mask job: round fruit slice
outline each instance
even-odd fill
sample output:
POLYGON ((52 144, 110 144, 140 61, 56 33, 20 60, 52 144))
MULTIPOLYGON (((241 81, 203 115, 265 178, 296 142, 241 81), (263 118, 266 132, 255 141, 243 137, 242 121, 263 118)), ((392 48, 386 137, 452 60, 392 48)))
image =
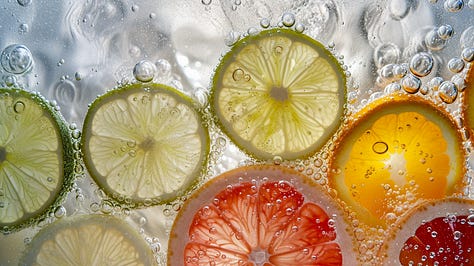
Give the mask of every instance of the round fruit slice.
POLYGON ((301 174, 291 169, 280 166, 268 165, 256 165, 238 168, 223 174, 208 182, 185 203, 177 217, 171 231, 168 249, 168 264, 201 265, 340 265, 356 265, 355 254, 351 237, 348 233, 349 228, 345 221, 343 212, 336 203, 323 189, 301 174))
POLYGON ((463 104, 464 118, 467 126, 467 129, 470 131, 471 139, 474 137, 474 62, 470 67, 467 73, 466 78, 466 83, 467 87, 466 88, 463 92, 462 102, 463 104))
POLYGON ((397 224, 386 239, 378 257, 382 259, 382 265, 473 265, 474 261, 474 201, 470 200, 464 200, 457 198, 440 200, 428 202, 413 210, 404 220, 397 224))
POLYGON ((153 265, 153 255, 150 247, 140 235, 125 222, 117 218, 111 216, 97 215, 83 215, 69 218, 64 218, 50 225, 42 230, 34 237, 21 261, 20 265, 117 265, 153 265))
POLYGON ((465 155, 460 134, 451 118, 446 114, 418 96, 398 94, 390 96, 390 100, 381 99, 370 104, 365 108, 352 120, 335 145, 335 152, 330 164, 329 185, 338 192, 338 196, 354 209, 359 215, 359 219, 372 226, 388 226, 420 199, 433 199, 440 198, 462 191, 465 168, 464 163, 465 155))
POLYGON ((74 163, 72 152, 72 143, 69 130, 60 113, 53 108, 42 96, 18 89, 0 89, 0 230, 11 231, 25 226, 44 214, 61 199, 60 194, 65 194, 67 181, 72 180, 74 163))
POLYGON ((344 112, 346 85, 344 72, 336 59, 318 42, 304 35, 290 30, 274 29, 261 32, 256 35, 247 36, 234 45, 229 53, 225 55, 216 70, 211 93, 212 107, 222 129, 239 147, 251 155, 260 159, 271 159, 277 155, 285 159, 295 159, 311 155, 326 143, 339 126, 344 112))
POLYGON ((209 149, 209 137, 208 132, 204 125, 199 112, 188 97, 169 87, 159 84, 133 84, 109 92, 98 98, 90 107, 85 119, 83 133, 83 147, 85 163, 91 175, 102 189, 111 196, 120 201, 150 204, 159 203, 171 200, 188 190, 197 180, 206 162, 209 149))

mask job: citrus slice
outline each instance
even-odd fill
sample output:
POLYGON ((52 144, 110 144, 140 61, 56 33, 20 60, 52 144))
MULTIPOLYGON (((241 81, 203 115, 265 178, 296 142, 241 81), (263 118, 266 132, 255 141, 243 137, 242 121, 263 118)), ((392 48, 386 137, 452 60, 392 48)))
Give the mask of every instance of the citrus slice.
POLYGON ((474 137, 474 62, 470 67, 466 75, 466 84, 467 86, 463 92, 463 96, 462 98, 464 117, 467 128, 470 131, 471 139, 474 137))
POLYGON ((66 185, 68 180, 72 180, 73 176, 74 159, 72 153, 72 143, 69 130, 61 115, 40 95, 18 89, 0 89, 0 231, 13 231, 33 222, 45 213, 59 202, 62 194, 66 193, 66 185))
POLYGON ((137 204, 155 204, 171 200, 187 191, 195 184, 207 160, 207 155, 209 151, 209 136, 201 117, 199 110, 195 108, 190 98, 172 88, 159 84, 132 84, 109 92, 96 99, 89 109, 85 119, 83 130, 83 147, 85 163, 91 175, 100 187, 108 194, 117 200, 137 204))
POLYGON ((334 155, 330 162, 329 185, 337 191, 339 197, 349 205, 359 214, 359 219, 371 226, 388 226, 419 200, 440 198, 462 191, 465 168, 464 164, 465 154, 460 133, 452 119, 444 112, 422 98, 414 95, 397 94, 390 96, 390 100, 384 99, 377 100, 367 106, 356 115, 354 120, 349 121, 347 128, 336 142, 334 155))
POLYGON ((339 126, 344 112, 346 86, 344 73, 338 62, 329 51, 324 48, 322 44, 300 33, 283 29, 265 30, 256 35, 247 36, 236 43, 224 57, 216 69, 211 94, 211 104, 222 130, 242 149, 251 155, 260 159, 271 159, 275 156, 280 156, 284 159, 293 159, 309 156, 325 144, 339 126))
POLYGON ((385 241, 383 246, 379 253, 379 257, 384 261, 379 265, 473 265, 474 261, 474 201, 470 200, 464 200, 457 198, 452 198, 428 202, 413 210, 410 214, 394 227, 385 241))
POLYGON ((235 169, 211 180, 189 198, 185 203, 177 217, 171 231, 168 248, 168 265, 178 264, 183 265, 329 265, 355 265, 355 254, 351 237, 348 233, 349 228, 345 221, 343 212, 332 198, 320 187, 305 176, 291 169, 274 165, 255 165, 235 169))
POLYGON ((125 222, 115 217, 102 215, 83 215, 67 218, 63 218, 41 230, 33 239, 27 249, 21 261, 20 265, 117 265, 153 265, 153 255, 150 247, 140 235, 129 225, 125 222))

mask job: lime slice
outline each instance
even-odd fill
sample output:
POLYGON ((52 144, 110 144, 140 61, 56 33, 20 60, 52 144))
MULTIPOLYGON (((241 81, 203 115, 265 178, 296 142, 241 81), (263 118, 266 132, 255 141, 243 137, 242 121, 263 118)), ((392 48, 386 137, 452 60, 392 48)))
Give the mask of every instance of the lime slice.
POLYGON ((71 218, 64 218, 50 225, 39 232, 33 239, 21 261, 20 265, 117 265, 153 265, 153 256, 151 248, 139 234, 129 225, 125 222, 117 218, 111 216, 97 215, 84 215, 71 218))
POLYGON ((345 94, 346 90, 345 77, 343 70, 333 55, 318 42, 304 35, 291 30, 279 29, 272 29, 242 39, 234 45, 228 54, 224 56, 216 70, 211 95, 211 106, 223 131, 242 149, 251 155, 260 159, 271 159, 275 156, 280 156, 284 159, 293 159, 309 156, 324 145, 337 129, 344 113, 345 94))
POLYGON ((203 123, 200 113, 194 106, 191 99, 169 87, 157 84, 132 84, 109 92, 100 97, 91 105, 86 116, 83 129, 83 148, 85 163, 91 175, 100 187, 112 197, 120 201, 129 202, 137 204, 157 204, 172 200, 187 191, 197 180, 207 160, 207 155, 209 151, 209 137, 207 129, 203 123))
POLYGON ((0 231, 10 231, 24 227, 33 222, 39 217, 46 213, 51 206, 55 206, 54 202, 59 202, 61 193, 65 194, 67 191, 61 189, 73 178, 74 159, 72 153, 72 146, 69 129, 59 113, 39 95, 17 89, 0 89, 0 231))

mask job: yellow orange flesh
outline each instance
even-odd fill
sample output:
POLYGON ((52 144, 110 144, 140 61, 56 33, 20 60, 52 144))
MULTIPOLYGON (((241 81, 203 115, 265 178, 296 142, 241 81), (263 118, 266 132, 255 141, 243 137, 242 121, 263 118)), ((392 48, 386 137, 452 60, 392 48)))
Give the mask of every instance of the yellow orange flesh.
POLYGON ((330 185, 337 190, 339 197, 349 204, 359 215, 361 220, 370 225, 386 225, 393 222, 398 216, 402 214, 414 203, 420 199, 433 199, 445 197, 461 190, 462 184, 464 152, 461 145, 462 140, 454 124, 448 117, 426 102, 417 97, 397 95, 389 102, 375 102, 360 112, 360 118, 351 124, 338 143, 335 153, 335 157, 331 163, 330 185))

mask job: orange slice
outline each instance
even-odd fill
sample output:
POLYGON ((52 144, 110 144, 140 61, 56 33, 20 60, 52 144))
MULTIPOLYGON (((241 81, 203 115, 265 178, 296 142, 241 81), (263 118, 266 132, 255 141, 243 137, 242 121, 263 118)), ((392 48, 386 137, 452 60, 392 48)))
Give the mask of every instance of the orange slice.
POLYGON ((474 134, 474 79, 474 67, 472 63, 466 76, 466 83, 467 87, 466 88, 463 92, 463 96, 462 98, 464 117, 467 128, 470 132, 471 138, 474 134))
POLYGON ((402 221, 391 232, 385 241, 378 257, 383 259, 381 265, 473 265, 474 261, 474 201, 454 198, 428 202, 415 209, 402 221))
POLYGON ((464 164, 465 153, 462 147, 462 139, 451 118, 429 102, 418 96, 397 94, 390 97, 389 101, 382 99, 371 103, 358 114, 356 119, 349 122, 347 128, 336 143, 335 153, 330 163, 329 185, 337 191, 339 197, 354 209, 360 220, 371 226, 385 226, 392 223, 415 203, 421 199, 433 199, 442 198, 462 190, 465 169, 464 164))
POLYGON ((351 237, 347 232, 348 228, 342 211, 332 198, 320 187, 305 176, 291 169, 280 166, 266 165, 241 167, 225 173, 209 182, 192 196, 184 205, 173 225, 168 246, 168 264, 201 265, 340 265, 355 265, 355 257, 351 237))

